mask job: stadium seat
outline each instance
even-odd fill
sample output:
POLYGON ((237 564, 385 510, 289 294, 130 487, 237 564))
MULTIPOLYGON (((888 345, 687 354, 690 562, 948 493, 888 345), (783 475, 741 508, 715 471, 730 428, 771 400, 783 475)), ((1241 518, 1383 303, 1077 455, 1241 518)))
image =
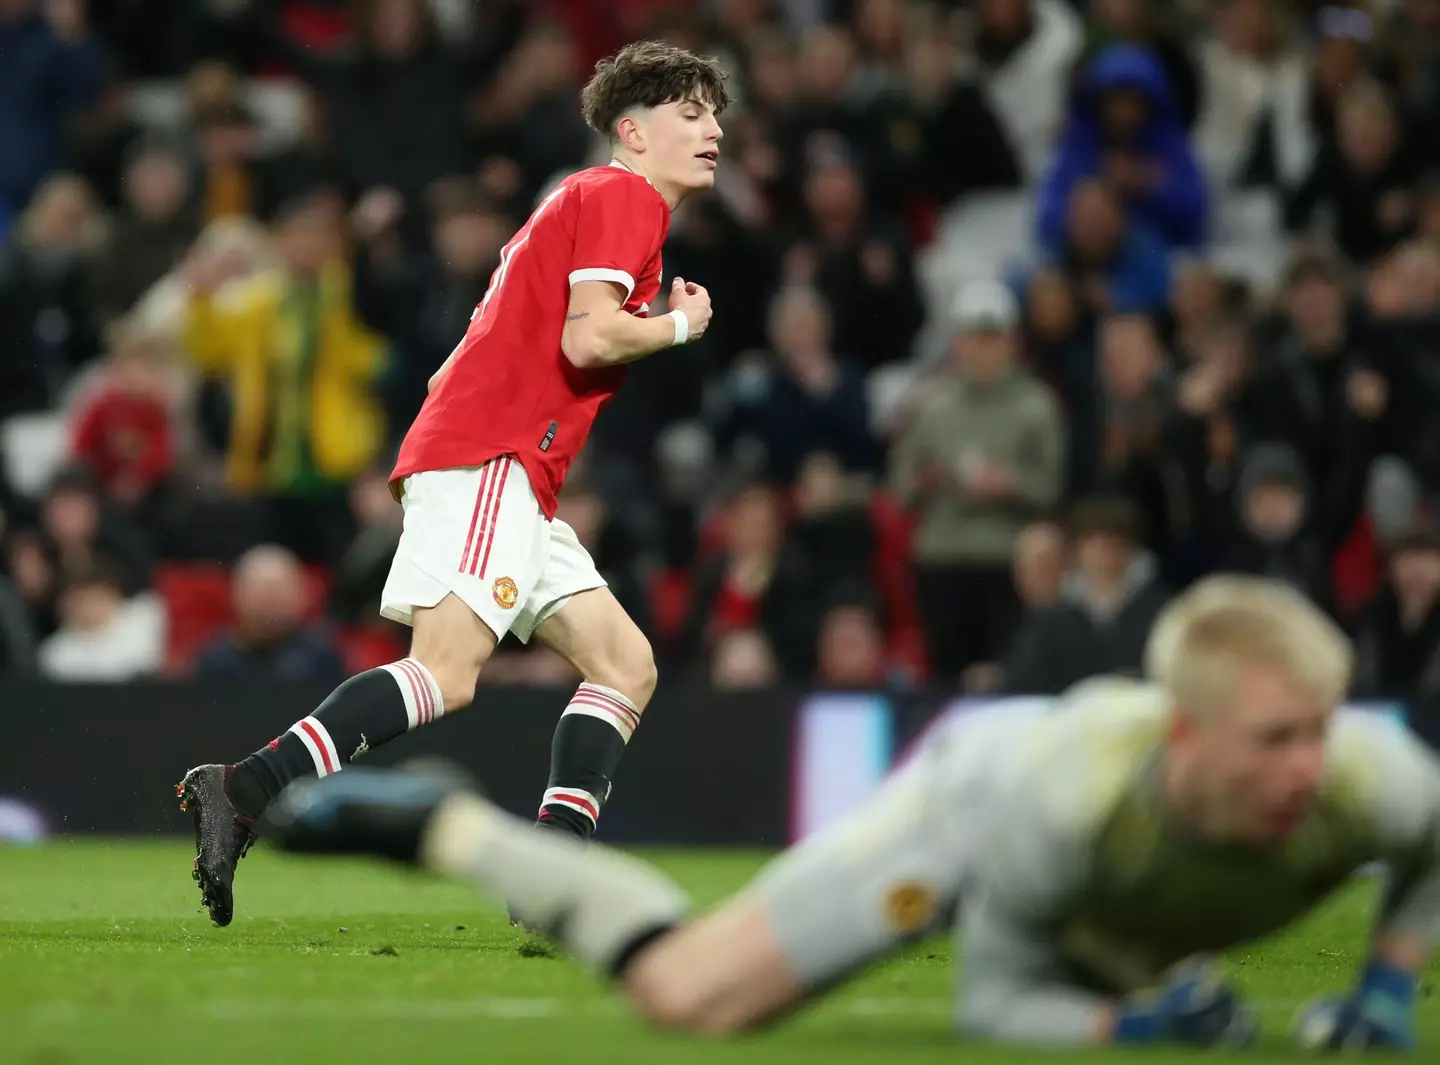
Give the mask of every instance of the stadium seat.
MULTIPOLYGON (((231 574, 229 568, 216 563, 171 563, 159 564, 154 575, 155 588, 165 605, 169 622, 165 672, 176 674, 185 673, 202 649, 220 635, 232 622, 231 595, 231 574)), ((305 618, 312 621, 323 618, 331 577, 323 567, 311 566, 305 568, 305 618)))

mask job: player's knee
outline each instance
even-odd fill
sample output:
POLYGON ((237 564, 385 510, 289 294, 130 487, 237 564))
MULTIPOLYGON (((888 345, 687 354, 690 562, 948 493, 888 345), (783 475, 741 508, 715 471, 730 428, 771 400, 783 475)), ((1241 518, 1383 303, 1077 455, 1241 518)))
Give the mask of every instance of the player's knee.
POLYGON ((609 687, 621 692, 638 708, 643 709, 653 694, 658 680, 658 672, 650 642, 637 629, 591 670, 587 670, 586 680, 609 687))
POLYGON ((439 648, 426 650, 415 647, 410 657, 424 666, 434 679, 440 690, 443 708, 446 714, 453 713, 468 706, 474 699, 480 667, 467 657, 445 654, 439 648))
POLYGON ((734 1011, 727 1011, 721 996, 716 996, 698 980, 681 978, 662 981, 636 981, 631 984, 632 1003, 646 1019, 661 1027, 686 1031, 714 1034, 729 1034, 740 1030, 743 1026, 741 1019, 734 1011))

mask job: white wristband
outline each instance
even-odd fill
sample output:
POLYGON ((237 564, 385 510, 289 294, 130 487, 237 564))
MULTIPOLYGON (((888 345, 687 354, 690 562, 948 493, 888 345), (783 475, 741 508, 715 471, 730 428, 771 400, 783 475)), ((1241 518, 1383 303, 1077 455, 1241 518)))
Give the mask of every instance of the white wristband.
POLYGON ((668 316, 674 320, 674 339, 673 344, 677 346, 687 343, 689 339, 689 326, 688 317, 682 310, 676 309, 668 312, 668 316))

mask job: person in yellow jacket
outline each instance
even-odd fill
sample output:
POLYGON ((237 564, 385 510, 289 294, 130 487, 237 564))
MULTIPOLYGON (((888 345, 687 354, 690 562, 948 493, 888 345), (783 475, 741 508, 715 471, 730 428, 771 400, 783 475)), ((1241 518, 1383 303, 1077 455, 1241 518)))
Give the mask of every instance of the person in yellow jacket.
POLYGON ((224 264, 202 257, 186 265, 190 291, 181 331, 183 347, 201 374, 229 377, 231 412, 226 469, 228 484, 239 492, 311 498, 332 496, 375 462, 385 441, 385 418, 377 387, 389 355, 385 340, 364 325, 353 306, 351 270, 340 253, 336 228, 323 201, 303 200, 283 210, 275 226, 280 266, 222 288, 224 264))

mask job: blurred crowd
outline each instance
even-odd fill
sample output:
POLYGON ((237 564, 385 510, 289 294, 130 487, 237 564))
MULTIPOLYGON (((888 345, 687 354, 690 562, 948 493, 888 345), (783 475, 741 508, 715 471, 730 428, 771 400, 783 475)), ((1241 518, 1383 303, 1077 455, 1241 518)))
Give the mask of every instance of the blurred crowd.
MULTIPOLYGON (((567 484, 560 510, 654 643, 665 676, 733 687, 919 685, 1049 694, 1097 670, 1137 671, 1148 628, 1172 591, 1217 568, 1269 574, 1299 585, 1357 635, 1360 696, 1398 700, 1440 691, 1440 535, 1429 522, 1440 474, 1440 0, 1173 0, 107 0, 0 0, 0 668, 79 680, 184 674, 329 682, 402 653, 404 635, 374 613, 401 519, 384 481, 396 445, 484 291, 502 245, 554 181, 607 155, 581 122, 575 95, 597 57, 645 35, 721 56, 735 85, 716 192, 677 211, 665 249, 666 271, 707 284, 718 312, 704 341, 639 363, 567 484)), ((490 682, 561 680, 567 667, 544 651, 512 649, 486 668, 490 682)))

